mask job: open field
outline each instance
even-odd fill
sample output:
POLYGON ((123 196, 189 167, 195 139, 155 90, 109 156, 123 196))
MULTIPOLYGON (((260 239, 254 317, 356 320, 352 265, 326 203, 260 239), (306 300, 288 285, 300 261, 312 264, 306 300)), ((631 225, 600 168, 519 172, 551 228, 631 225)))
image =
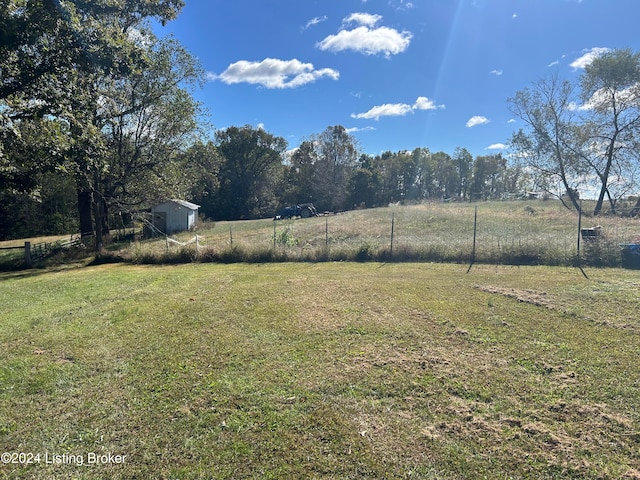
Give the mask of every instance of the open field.
POLYGON ((169 266, 109 265, 36 270, 0 274, 0 452, 24 453, 34 464, 0 463, 0 478, 40 479, 61 478, 99 479, 326 478, 521 479, 640 478, 640 384, 638 380, 640 317, 638 272, 616 269, 588 269, 588 280, 575 268, 476 266, 467 274, 465 265, 420 263, 330 263, 204 264, 169 266), (88 464, 102 454, 105 465, 88 464))
MULTIPOLYGON (((197 258, 202 261, 305 261, 348 260, 470 262, 473 250, 475 209, 477 208, 476 261, 480 263, 534 265, 575 265, 577 258, 578 217, 556 201, 510 201, 472 204, 456 203, 436 203, 352 211, 330 216, 274 222, 270 219, 252 221, 205 223, 198 228, 201 246, 197 256, 193 244, 180 248, 161 239, 121 246, 118 253, 137 263, 156 263, 165 257, 168 262, 188 261, 197 258)), ((620 243, 632 242, 640 236, 640 226, 637 219, 614 217, 589 218, 584 216, 581 227, 600 225, 602 234, 596 242, 584 242, 581 246, 581 264, 593 266, 622 266, 620 243)), ((183 243, 193 237, 193 233, 185 233, 174 236, 183 243)))
MULTIPOLYGON (((340 214, 304 219, 277 221, 270 219, 210 223, 201 223, 197 229, 199 249, 194 242, 181 246, 162 237, 137 241, 127 240, 111 244, 101 261, 121 261, 138 264, 188 263, 193 261, 231 263, 237 262, 328 261, 440 262, 470 263, 473 257, 476 262, 485 264, 574 266, 580 261, 580 265, 604 267, 630 266, 640 269, 640 255, 624 261, 620 245, 640 241, 640 225, 638 219, 609 216, 595 218, 583 216, 582 228, 601 226, 601 234, 596 241, 582 241, 578 258, 578 216, 565 208, 557 201, 524 201, 487 202, 474 204, 454 203, 433 203, 407 206, 393 205, 389 207, 345 212, 340 214), (474 258, 474 223, 477 208, 476 246, 474 258)), ((23 250, 2 250, 2 248, 24 245, 24 240, 0 243, 0 270, 17 269, 24 260, 23 250)), ((182 244, 194 240, 194 232, 185 232, 170 236, 182 244)), ((70 259, 58 253, 52 260, 43 260, 40 264, 64 263, 70 259)), ((70 260, 76 259, 84 253, 76 251, 70 260)), ((31 239, 33 245, 42 239, 31 239)), ((91 254, 91 247, 84 254, 91 254)))

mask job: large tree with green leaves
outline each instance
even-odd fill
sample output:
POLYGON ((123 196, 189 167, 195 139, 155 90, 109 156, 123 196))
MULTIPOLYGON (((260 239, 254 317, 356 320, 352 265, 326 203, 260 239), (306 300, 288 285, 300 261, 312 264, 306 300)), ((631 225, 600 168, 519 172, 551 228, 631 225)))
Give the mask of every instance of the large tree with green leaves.
MULTIPOLYGON (((103 102, 109 86, 139 74, 149 67, 152 60, 149 55, 152 38, 147 22, 153 18, 164 23, 177 15, 183 4, 182 0, 104 0, 100 2, 77 0, 0 0, 0 71, 2 76, 0 84, 0 113, 4 147, 16 141, 21 123, 41 119, 54 119, 65 126, 68 146, 64 161, 53 165, 73 175, 77 182, 80 229, 83 234, 96 234, 96 245, 100 249, 105 216, 105 198, 99 188, 102 173, 108 170, 106 142, 103 129, 109 113, 103 102)), ((26 167, 37 173, 39 166, 35 163, 26 167)))
POLYGON ((148 53, 149 62, 146 69, 115 81, 103 82, 101 92, 100 107, 104 121, 101 131, 106 145, 105 168, 100 175, 98 189, 107 207, 131 209, 169 198, 186 196, 191 187, 183 173, 185 169, 183 151, 197 141, 200 106, 192 97, 189 89, 199 85, 202 77, 202 71, 197 61, 175 40, 169 38, 157 42, 148 53))
POLYGON ((318 208, 325 210, 341 210, 347 208, 348 198, 348 185, 350 174, 357 164, 359 153, 357 142, 354 137, 350 135, 342 125, 328 126, 322 133, 312 136, 309 140, 314 147, 316 160, 314 176, 315 180, 313 200, 318 208))
POLYGON ((221 159, 219 178, 220 185, 217 194, 215 219, 251 219, 273 214, 276 207, 275 187, 283 173, 283 156, 288 144, 284 138, 273 135, 262 129, 247 125, 243 127, 232 127, 216 132, 216 147, 221 159))
POLYGON ((313 142, 305 140, 289 155, 289 159, 285 174, 282 179, 280 200, 283 204, 290 205, 312 201, 315 194, 315 178, 316 166, 318 162, 318 153, 315 148, 313 142))
POLYGON ((164 23, 176 17, 184 4, 183 0, 0 0, 0 67, 2 78, 0 85, 0 101, 8 102, 17 116, 50 114, 56 115, 66 109, 76 75, 91 74, 112 77, 125 76, 144 67, 146 51, 145 43, 139 41, 139 34, 145 30, 149 19, 154 19, 164 23))
POLYGON ((473 161, 473 157, 469 151, 465 148, 457 147, 454 152, 452 159, 456 174, 457 186, 456 194, 459 199, 463 200, 467 198, 469 193, 472 173, 473 161))

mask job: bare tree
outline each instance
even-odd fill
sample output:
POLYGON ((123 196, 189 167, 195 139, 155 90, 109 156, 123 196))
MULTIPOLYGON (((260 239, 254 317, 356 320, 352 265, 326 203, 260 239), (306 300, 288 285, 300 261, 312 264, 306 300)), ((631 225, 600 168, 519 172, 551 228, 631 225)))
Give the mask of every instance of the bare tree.
POLYGON ((574 120, 577 113, 574 90, 573 86, 567 81, 561 81, 556 74, 548 78, 540 80, 531 87, 518 92, 508 100, 511 111, 526 124, 526 128, 519 131, 512 136, 511 143, 517 154, 540 179, 539 184, 548 194, 558 197, 567 207, 566 198, 578 212, 580 208, 578 188, 585 182, 587 170, 579 152, 579 131, 574 120), (560 189, 552 188, 559 185, 560 189))
POLYGON ((587 66, 581 80, 583 106, 579 108, 589 114, 584 126, 587 148, 582 150, 585 154, 584 158, 598 178, 600 185, 599 193, 593 215, 601 213, 606 195, 610 203, 611 210, 615 211, 616 200, 622 195, 626 194, 635 186, 634 165, 639 154, 638 133, 640 133, 640 55, 624 49, 604 53, 587 66))

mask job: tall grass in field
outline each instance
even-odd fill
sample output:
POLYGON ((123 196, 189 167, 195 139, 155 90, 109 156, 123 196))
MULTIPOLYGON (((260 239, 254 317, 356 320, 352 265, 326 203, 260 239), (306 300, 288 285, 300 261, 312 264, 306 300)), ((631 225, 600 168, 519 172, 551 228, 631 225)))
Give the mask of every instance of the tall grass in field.
MULTIPOLYGON (((637 220, 617 217, 582 218, 582 227, 593 227, 596 220, 602 228, 600 237, 591 241, 582 241, 578 250, 578 215, 554 201, 512 201, 470 204, 455 203, 449 204, 438 203, 409 206, 394 205, 384 208, 352 211, 339 214, 312 218, 274 221, 269 219, 251 221, 204 223, 197 231, 199 238, 198 245, 177 246, 159 238, 128 245, 118 253, 134 263, 179 263, 187 261, 242 262, 292 261, 425 261, 464 263, 474 261, 479 263, 529 265, 565 265, 620 266, 622 261, 620 244, 629 242, 640 233, 637 220)), ((183 242, 194 236, 193 232, 185 232, 174 237, 183 242)))
MULTIPOLYGON (((621 245, 637 241, 640 236, 640 226, 637 219, 611 216, 581 218, 581 227, 587 228, 599 225, 601 234, 591 241, 579 238, 579 215, 562 206, 560 202, 536 200, 476 203, 435 203, 405 206, 396 204, 385 208, 359 210, 305 219, 277 220, 268 219, 226 222, 202 222, 194 232, 185 232, 171 236, 172 242, 163 237, 115 243, 97 257, 97 262, 123 261, 139 264, 174 264, 194 262, 251 263, 301 261, 305 262, 338 261, 432 262, 567 266, 580 265, 604 267, 626 266, 621 245)), ((17 269, 23 263, 24 253, 20 250, 0 250, 0 270, 17 269)), ((0 248, 24 245, 24 240, 0 243, 0 248)), ((63 263, 68 256, 62 255, 55 260, 63 263)), ((92 253, 90 248, 84 254, 92 253)))

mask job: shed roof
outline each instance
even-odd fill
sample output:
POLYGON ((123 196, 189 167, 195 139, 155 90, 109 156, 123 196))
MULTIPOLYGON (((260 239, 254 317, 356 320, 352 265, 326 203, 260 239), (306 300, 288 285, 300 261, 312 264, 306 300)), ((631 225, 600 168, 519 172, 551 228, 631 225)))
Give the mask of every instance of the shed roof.
POLYGON ((200 206, 196 204, 184 200, 176 199, 172 199, 165 202, 163 203, 156 206, 156 207, 168 203, 174 203, 184 207, 190 210, 197 210, 200 206))

